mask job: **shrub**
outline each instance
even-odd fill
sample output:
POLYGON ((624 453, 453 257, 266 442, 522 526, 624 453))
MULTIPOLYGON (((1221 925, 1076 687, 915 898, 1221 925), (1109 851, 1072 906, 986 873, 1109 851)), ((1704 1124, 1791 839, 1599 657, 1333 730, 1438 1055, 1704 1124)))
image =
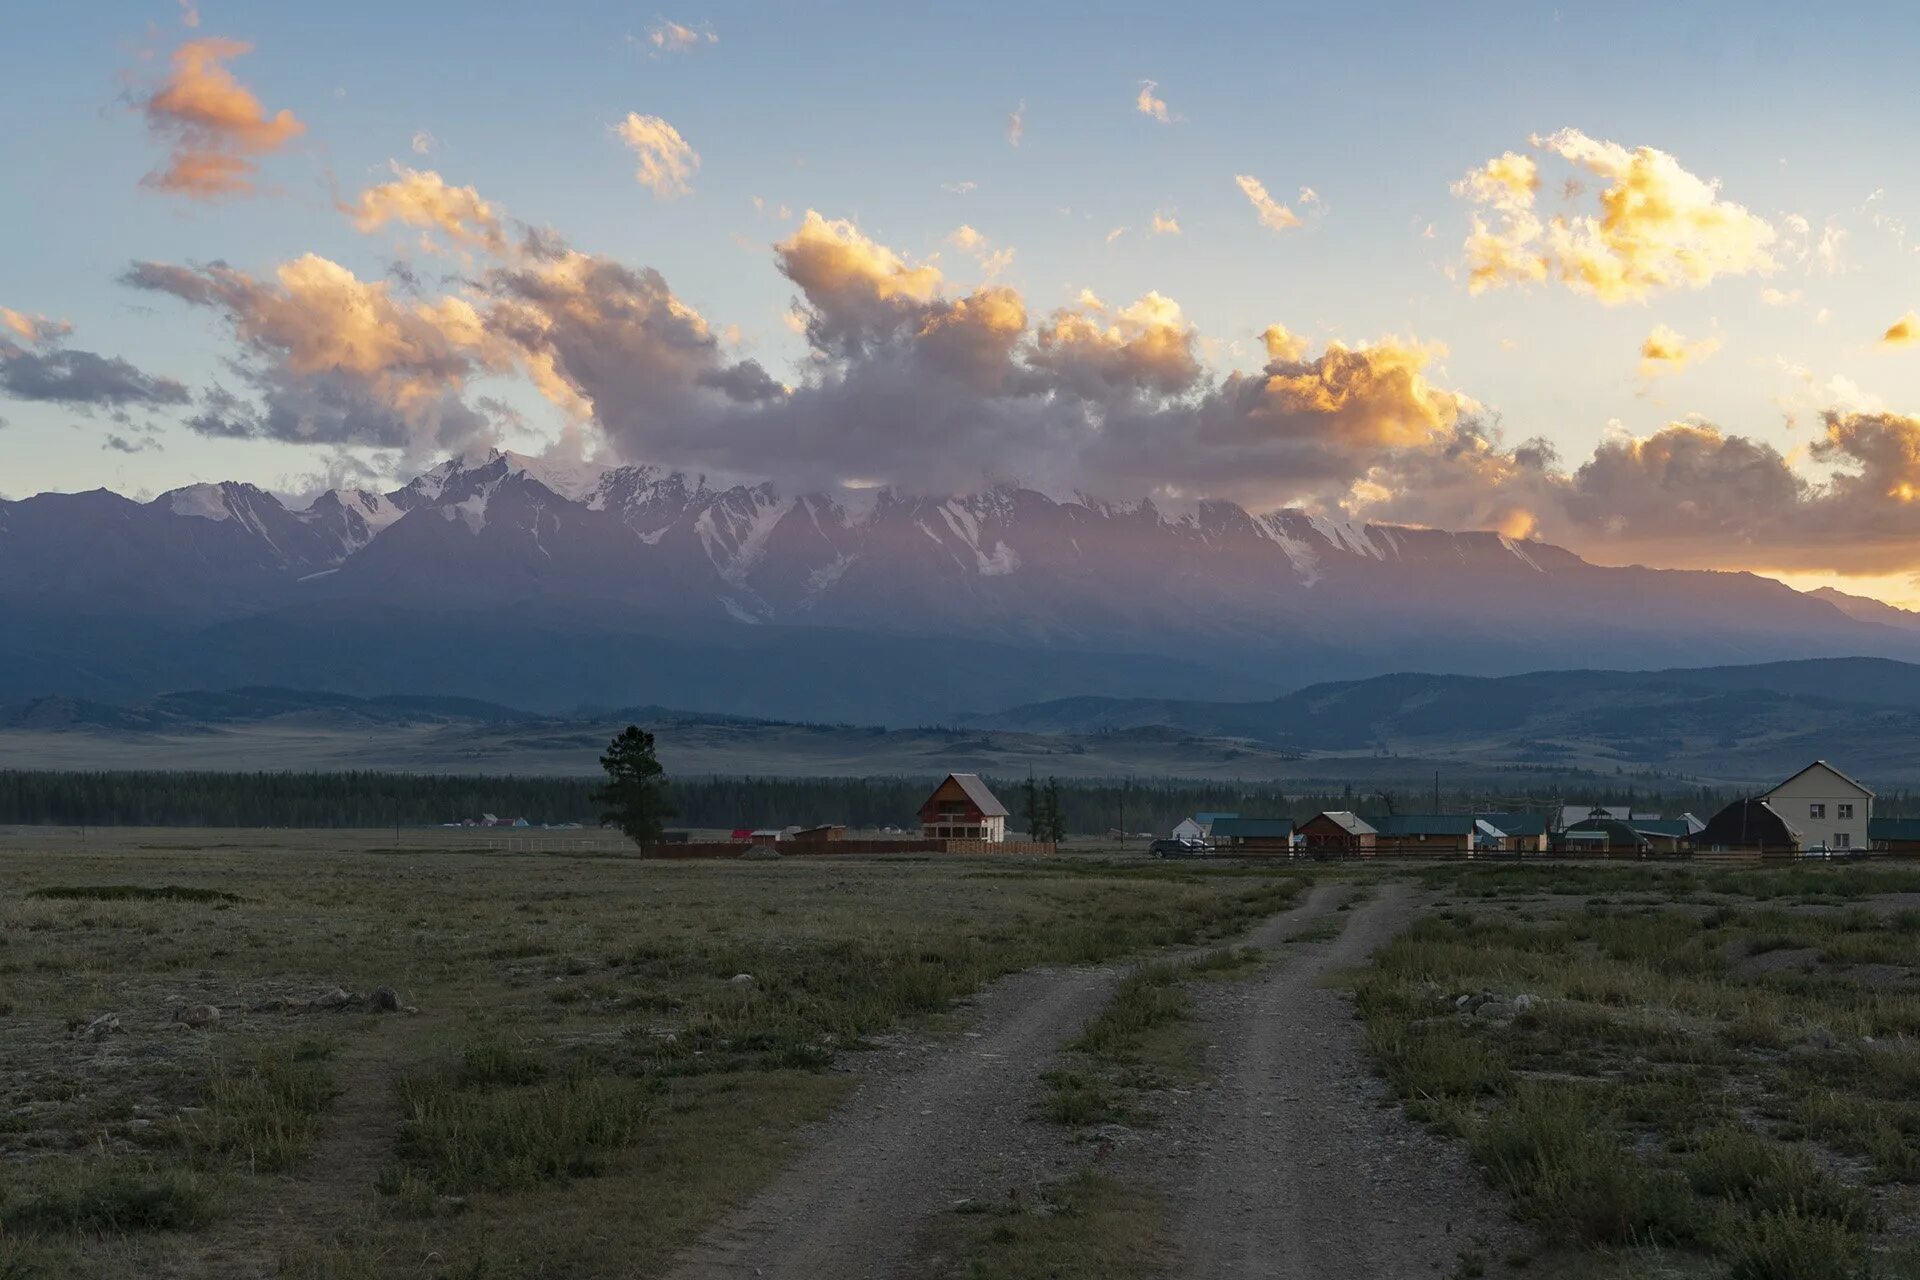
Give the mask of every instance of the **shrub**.
POLYGON ((213 1195, 204 1180, 191 1172, 123 1161, 103 1160, 71 1165, 44 1164, 40 1169, 45 1179, 33 1193, 0 1209, 0 1226, 8 1232, 77 1232, 96 1233, 186 1229, 203 1224, 213 1216, 213 1195))

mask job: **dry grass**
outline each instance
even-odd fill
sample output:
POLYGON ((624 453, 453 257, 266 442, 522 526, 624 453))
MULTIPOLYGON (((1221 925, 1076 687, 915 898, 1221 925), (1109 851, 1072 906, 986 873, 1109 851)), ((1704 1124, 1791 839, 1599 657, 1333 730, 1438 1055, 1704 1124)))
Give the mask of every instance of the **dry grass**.
POLYGON ((848 1078, 822 1068, 907 1025, 939 1029, 954 1002, 1004 972, 1039 964, 1092 962, 1230 935, 1292 893, 1292 880, 1054 861, 1017 867, 990 860, 639 863, 628 859, 381 849, 364 837, 234 832, 180 837, 140 830, 87 853, 0 845, 0 1272, 101 1277, 199 1271, 209 1251, 307 1277, 464 1275, 484 1257, 495 1274, 654 1275, 684 1243, 791 1157, 795 1133, 842 1097, 848 1078), (419 1015, 302 1007, 336 985, 361 994, 388 984, 421 1009, 419 1015), (324 1221, 261 1212, 315 1178, 327 1179, 324 1221), (364 1171, 330 1164, 357 1125, 378 1159, 364 1171), (221 1010, 215 1025, 189 1031, 174 1016, 199 1003, 221 1010), (119 1019, 117 1034, 76 1035, 105 1014, 119 1019))
MULTIPOLYGON (((1920 924, 1903 905, 1912 873, 1875 868, 1784 868, 1777 871, 1647 872, 1679 904, 1637 893, 1586 903, 1533 896, 1552 889, 1533 868, 1456 872, 1467 904, 1421 921, 1378 955, 1356 992, 1374 1054, 1414 1115, 1465 1140, 1496 1183, 1557 1242, 1627 1252, 1648 1269, 1707 1266, 1747 1280, 1911 1274, 1918 1258, 1901 1243, 1920 1227, 1920 924), (1536 997, 1529 1010, 1494 1004, 1495 1017, 1454 1009, 1456 995, 1480 991, 1536 997), (1768 954, 1792 957, 1793 965, 1755 964, 1768 954)), ((1587 889, 1619 895, 1630 868, 1600 868, 1574 880, 1587 889)))

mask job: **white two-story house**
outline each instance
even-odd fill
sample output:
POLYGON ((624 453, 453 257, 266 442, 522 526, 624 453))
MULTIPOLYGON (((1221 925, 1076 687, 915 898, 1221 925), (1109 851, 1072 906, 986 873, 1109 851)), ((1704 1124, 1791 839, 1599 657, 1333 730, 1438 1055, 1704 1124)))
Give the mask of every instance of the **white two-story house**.
POLYGON ((1868 830, 1874 793, 1823 761, 1816 761, 1758 798, 1803 835, 1803 848, 1868 849, 1868 830))

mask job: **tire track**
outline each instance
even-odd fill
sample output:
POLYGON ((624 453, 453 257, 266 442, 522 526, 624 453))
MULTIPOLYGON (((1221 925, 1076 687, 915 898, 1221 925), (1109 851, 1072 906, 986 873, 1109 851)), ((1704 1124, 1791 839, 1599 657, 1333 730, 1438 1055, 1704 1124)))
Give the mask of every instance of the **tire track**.
POLYGON ((1198 993, 1216 1085, 1193 1098, 1192 1110, 1178 1122, 1186 1135, 1164 1180, 1178 1205, 1174 1241, 1175 1274, 1195 1280, 1397 1280, 1448 1274, 1467 1250, 1494 1252, 1520 1238, 1495 1195, 1459 1149, 1434 1137, 1405 1118, 1373 1074, 1347 995, 1323 984, 1329 973, 1358 964, 1410 922, 1418 903, 1409 885, 1388 885, 1351 913, 1338 939, 1285 959, 1256 982, 1212 984, 1198 993))

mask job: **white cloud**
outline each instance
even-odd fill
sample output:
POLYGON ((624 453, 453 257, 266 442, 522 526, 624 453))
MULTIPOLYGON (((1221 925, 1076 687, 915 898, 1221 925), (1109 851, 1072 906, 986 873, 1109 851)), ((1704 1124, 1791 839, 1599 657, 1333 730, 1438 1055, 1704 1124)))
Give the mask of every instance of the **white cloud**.
POLYGON ((630 113, 625 120, 610 127, 616 136, 635 153, 639 161, 635 180, 652 190, 658 199, 669 200, 692 193, 691 177, 700 164, 700 157, 673 126, 660 117, 630 113))

